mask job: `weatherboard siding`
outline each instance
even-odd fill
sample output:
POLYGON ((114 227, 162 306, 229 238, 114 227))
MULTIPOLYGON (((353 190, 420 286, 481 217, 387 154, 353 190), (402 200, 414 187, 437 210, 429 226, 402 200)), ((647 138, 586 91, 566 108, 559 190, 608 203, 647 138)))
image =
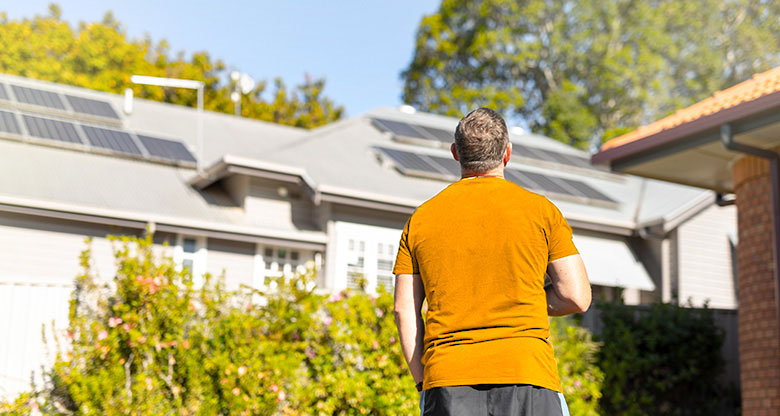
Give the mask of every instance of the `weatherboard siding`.
POLYGON ((253 283, 253 278, 255 258, 255 244, 229 241, 216 239, 208 239, 208 254, 207 271, 215 276, 221 276, 224 271, 225 284, 228 289, 236 289, 243 285, 251 286, 253 283))
POLYGON ((5 279, 20 278, 62 282, 72 282, 75 277, 84 272, 79 262, 82 251, 88 247, 86 239, 91 237, 92 263, 94 272, 102 279, 112 279, 116 270, 113 254, 113 244, 104 237, 109 234, 119 234, 127 231, 106 226, 99 226, 81 223, 69 222, 46 218, 0 213, 0 278, 5 279))
POLYGON ((694 306, 700 306, 709 300, 709 307, 734 310, 737 306, 734 271, 732 261, 732 249, 729 238, 734 235, 736 226, 736 210, 734 206, 720 207, 713 205, 678 227, 678 296, 680 303, 686 304, 690 298, 694 306))
POLYGON ((0 397, 12 397, 19 392, 30 389, 30 377, 33 372, 39 377, 41 364, 50 365, 52 357, 53 343, 48 348, 41 340, 42 327, 46 327, 47 338, 52 334, 52 321, 54 330, 61 331, 67 328, 68 305, 75 277, 83 272, 79 262, 80 253, 87 247, 86 238, 91 237, 92 261, 93 269, 101 279, 111 279, 115 272, 112 244, 105 238, 105 234, 119 234, 121 229, 18 214, 2 213, 0 217, 0 341, 0 376, 0 397))
POLYGON ((252 178, 248 187, 248 192, 244 202, 246 221, 251 224, 271 229, 292 230, 313 229, 315 220, 314 207, 307 195, 302 194, 297 185, 286 184, 282 185, 267 180, 252 178))

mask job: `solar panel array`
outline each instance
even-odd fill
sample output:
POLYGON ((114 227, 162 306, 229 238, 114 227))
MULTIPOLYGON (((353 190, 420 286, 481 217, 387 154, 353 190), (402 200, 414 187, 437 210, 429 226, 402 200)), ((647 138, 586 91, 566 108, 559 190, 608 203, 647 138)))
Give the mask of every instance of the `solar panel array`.
POLYGON ((24 87, 16 85, 11 85, 13 92, 18 102, 52 108, 60 110, 65 110, 65 107, 59 95, 53 92, 32 88, 24 87))
POLYGON ((12 95, 8 91, 5 84, 0 83, 0 99, 4 100, 47 109, 65 113, 67 115, 80 115, 87 116, 91 118, 95 117, 106 120, 119 121, 120 117, 111 104, 107 101, 75 96, 68 94, 62 94, 58 92, 12 84, 9 84, 12 95))
POLYGON ((196 159, 192 155, 181 142, 157 138, 139 134, 137 136, 150 155, 163 159, 175 161, 187 161, 195 163, 196 159))
POLYGON ((35 137, 73 143, 82 143, 79 135, 73 123, 33 116, 25 114, 23 117, 24 123, 30 135, 35 137))
POLYGON ((13 113, 5 111, 0 111, 0 131, 21 135, 21 131, 18 123, 13 113))
POLYGON ((119 119, 118 115, 113 108, 108 102, 91 99, 69 95, 64 95, 75 112, 80 113, 115 119, 119 119))
POLYGON ((416 139, 434 142, 451 143, 454 139, 454 132, 450 132, 446 130, 419 125, 405 123, 391 120, 375 118, 373 122, 378 128, 397 137, 416 139))
POLYGON ((90 126, 82 126, 83 129, 91 146, 115 151, 119 153, 141 156, 143 155, 141 151, 132 138, 129 133, 121 131, 90 126))
MULTIPOLYGON (((411 139, 419 141, 426 141, 437 144, 446 144, 447 146, 454 141, 454 131, 451 131, 414 124, 378 118, 371 119, 375 126, 381 130, 391 134, 397 138, 407 139, 411 139)), ((521 156, 537 160, 581 168, 602 170, 602 168, 592 166, 588 158, 576 155, 548 150, 531 146, 514 144, 513 147, 515 155, 521 156)))
MULTIPOLYGON (((581 181, 541 174, 519 169, 509 168, 504 171, 505 178, 525 188, 539 192, 546 193, 546 192, 606 202, 615 203, 613 199, 589 185, 581 181)), ((382 147, 378 147, 379 151, 392 160, 394 164, 402 173, 412 176, 419 176, 446 179, 456 179, 460 177, 460 164, 454 160, 442 157, 426 155, 382 147)))
POLYGON ((101 152, 144 159, 148 159, 192 167, 197 161, 182 142, 138 134, 131 132, 68 121, 50 118, 46 116, 0 110, 0 132, 11 133, 16 135, 25 136, 20 126, 24 126, 28 137, 47 142, 53 142, 60 146, 69 144, 75 145, 80 149, 87 148, 101 152), (20 116, 23 123, 18 122, 20 116))

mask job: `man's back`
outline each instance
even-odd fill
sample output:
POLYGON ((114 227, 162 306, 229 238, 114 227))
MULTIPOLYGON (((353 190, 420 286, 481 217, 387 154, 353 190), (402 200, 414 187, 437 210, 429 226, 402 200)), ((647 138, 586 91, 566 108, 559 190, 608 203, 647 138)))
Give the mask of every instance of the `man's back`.
POLYGON ((487 415, 569 415, 561 390, 552 347, 548 340, 548 315, 564 315, 586 311, 591 301, 590 288, 582 261, 572 241, 571 229, 555 206, 546 199, 504 180, 503 172, 513 153, 506 124, 500 115, 486 107, 471 112, 458 123, 451 148, 454 159, 461 165, 461 179, 418 208, 407 223, 400 242, 395 267, 394 312, 404 356, 421 396, 421 412, 426 416, 487 415), (425 324, 420 314, 424 300, 429 304, 425 324), (544 271, 550 275, 551 285, 544 287, 544 271))
POLYGON ((395 273, 421 275, 428 306, 422 363, 425 367, 424 388, 480 384, 532 384, 560 392, 560 386, 552 349, 549 341, 546 295, 543 287, 545 271, 549 261, 578 253, 571 242, 571 230, 555 207, 546 198, 530 192, 501 178, 491 177, 473 177, 458 181, 418 208, 409 221, 403 235, 395 273))

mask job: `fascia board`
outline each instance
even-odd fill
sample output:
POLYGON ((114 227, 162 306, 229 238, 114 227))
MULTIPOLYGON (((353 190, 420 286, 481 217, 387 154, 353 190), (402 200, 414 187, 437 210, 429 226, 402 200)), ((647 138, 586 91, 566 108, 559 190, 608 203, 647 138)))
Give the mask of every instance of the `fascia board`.
POLYGON ((0 211, 5 211, 21 213, 27 212, 33 215, 47 216, 55 218, 63 218, 62 213, 71 215, 70 219, 75 219, 87 222, 125 226, 131 228, 145 228, 147 224, 154 223, 157 229, 161 229, 167 226, 182 229, 211 231, 229 234, 250 236, 283 240, 308 242, 323 245, 327 243, 327 238, 325 234, 293 233, 276 230, 262 229, 255 227, 215 223, 209 221, 189 220, 173 217, 116 210, 112 210, 45 201, 38 201, 4 195, 0 195, 0 211))

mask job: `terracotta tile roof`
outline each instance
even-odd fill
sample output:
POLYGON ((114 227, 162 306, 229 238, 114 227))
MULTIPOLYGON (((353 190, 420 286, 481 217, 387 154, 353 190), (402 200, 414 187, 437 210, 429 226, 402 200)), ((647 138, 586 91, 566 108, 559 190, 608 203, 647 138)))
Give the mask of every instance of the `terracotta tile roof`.
POLYGON ((689 107, 679 110, 673 114, 646 126, 642 126, 631 132, 608 141, 602 146, 601 151, 612 148, 618 147, 695 120, 761 97, 780 90, 780 66, 762 73, 756 74, 750 79, 724 90, 717 92, 712 96, 689 107))

